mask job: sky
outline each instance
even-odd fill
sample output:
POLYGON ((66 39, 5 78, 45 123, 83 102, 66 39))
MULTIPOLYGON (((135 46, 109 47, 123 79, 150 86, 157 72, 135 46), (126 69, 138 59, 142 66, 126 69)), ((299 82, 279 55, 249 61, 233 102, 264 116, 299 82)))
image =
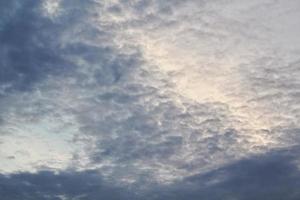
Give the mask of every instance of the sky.
POLYGON ((300 200, 300 0, 171 0, 0 0, 0 200, 100 200, 254 200, 300 200))

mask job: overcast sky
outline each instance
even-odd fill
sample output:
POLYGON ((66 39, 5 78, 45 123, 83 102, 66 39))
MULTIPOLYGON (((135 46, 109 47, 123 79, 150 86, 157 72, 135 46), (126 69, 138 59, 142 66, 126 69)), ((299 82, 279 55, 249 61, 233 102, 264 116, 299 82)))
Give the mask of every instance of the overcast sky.
POLYGON ((300 0, 110 0, 0 0, 0 200, 116 200, 300 200, 300 0))

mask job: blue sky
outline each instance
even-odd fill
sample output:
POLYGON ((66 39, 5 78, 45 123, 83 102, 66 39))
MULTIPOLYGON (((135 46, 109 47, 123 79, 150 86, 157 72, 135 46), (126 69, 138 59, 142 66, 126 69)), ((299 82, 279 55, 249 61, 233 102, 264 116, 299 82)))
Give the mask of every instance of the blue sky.
POLYGON ((300 171, 299 148, 300 140, 300 56, 300 2, 296 0, 231 0, 175 0, 171 1, 155 0, 9 0, 0 0, 0 195, 5 200, 15 199, 92 200, 96 199, 193 200, 199 199, 250 200, 300 199, 300 171))

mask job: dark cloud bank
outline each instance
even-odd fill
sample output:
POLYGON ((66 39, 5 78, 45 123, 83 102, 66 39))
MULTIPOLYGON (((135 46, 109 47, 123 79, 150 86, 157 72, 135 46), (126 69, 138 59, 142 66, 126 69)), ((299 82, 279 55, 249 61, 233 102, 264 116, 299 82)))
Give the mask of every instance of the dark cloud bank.
POLYGON ((256 199, 261 200, 269 199, 274 200, 280 199, 293 200, 299 199, 300 174, 295 158, 299 155, 300 151, 299 146, 293 148, 270 152, 264 155, 254 157, 236 162, 229 165, 205 174, 192 176, 176 182, 170 185, 151 185, 147 188, 143 190, 137 190, 133 187, 116 186, 108 181, 103 180, 101 176, 95 171, 84 171, 80 172, 64 171, 56 173, 49 171, 42 171, 34 174, 28 173, 19 173, 0 176, 0 192, 2 200, 21 199, 27 200, 32 199, 85 199, 89 200, 104 199, 139 199, 160 200, 167 199, 182 200, 187 199, 191 200, 202 199, 206 199, 215 200, 220 199, 229 200, 233 199, 248 200, 256 199))

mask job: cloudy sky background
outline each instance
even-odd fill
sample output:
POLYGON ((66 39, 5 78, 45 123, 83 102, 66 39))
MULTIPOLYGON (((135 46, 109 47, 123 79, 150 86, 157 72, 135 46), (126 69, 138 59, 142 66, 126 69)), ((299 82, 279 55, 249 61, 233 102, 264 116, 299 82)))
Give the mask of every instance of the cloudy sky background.
POLYGON ((143 199, 147 200, 178 199, 192 200, 201 199, 247 200, 254 199, 300 199, 300 173, 300 62, 300 0, 213 0, 209 1, 199 0, 56 0, 0 0, 0 194, 4 200, 17 199, 90 199, 143 199))

